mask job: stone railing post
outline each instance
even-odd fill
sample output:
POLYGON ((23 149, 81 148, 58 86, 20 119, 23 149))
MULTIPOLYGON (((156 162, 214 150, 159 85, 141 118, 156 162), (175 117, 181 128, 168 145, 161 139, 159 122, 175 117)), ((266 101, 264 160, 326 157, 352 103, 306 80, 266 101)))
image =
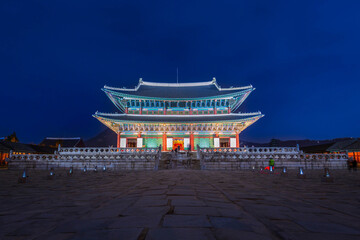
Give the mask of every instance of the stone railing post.
POLYGON ((201 149, 199 145, 197 145, 197 159, 200 159, 201 157, 201 149))
POLYGON ((162 148, 161 143, 158 149, 158 152, 155 157, 155 163, 154 170, 157 171, 159 166, 159 162, 161 157, 161 150, 162 148))
POLYGON ((200 169, 203 170, 205 169, 204 158, 204 156, 201 151, 201 148, 198 144, 197 147, 197 158, 200 162, 200 169))

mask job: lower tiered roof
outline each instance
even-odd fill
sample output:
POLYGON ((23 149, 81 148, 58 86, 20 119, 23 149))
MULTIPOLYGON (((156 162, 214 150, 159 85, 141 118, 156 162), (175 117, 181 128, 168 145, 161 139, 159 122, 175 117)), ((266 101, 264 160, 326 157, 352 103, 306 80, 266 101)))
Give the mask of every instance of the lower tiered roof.
POLYGON ((130 122, 153 123, 199 123, 222 122, 231 122, 246 121, 257 120, 264 116, 261 112, 249 113, 240 113, 222 114, 200 115, 148 115, 126 114, 118 114, 102 113, 96 112, 93 116, 98 119, 107 120, 113 122, 130 122))

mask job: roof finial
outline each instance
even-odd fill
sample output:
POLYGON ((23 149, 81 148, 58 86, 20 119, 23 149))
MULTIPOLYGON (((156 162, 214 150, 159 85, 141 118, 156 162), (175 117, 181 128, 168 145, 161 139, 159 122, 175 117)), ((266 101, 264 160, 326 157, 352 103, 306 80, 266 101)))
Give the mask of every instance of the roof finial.
POLYGON ((216 78, 214 76, 212 80, 214 82, 216 82, 216 78))
POLYGON ((143 82, 142 78, 139 78, 139 83, 142 83, 143 82))

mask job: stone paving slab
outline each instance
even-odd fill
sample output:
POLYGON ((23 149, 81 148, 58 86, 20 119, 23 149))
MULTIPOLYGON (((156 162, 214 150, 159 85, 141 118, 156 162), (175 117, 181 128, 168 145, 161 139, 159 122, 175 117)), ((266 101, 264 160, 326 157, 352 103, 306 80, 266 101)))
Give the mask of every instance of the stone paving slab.
POLYGON ((218 228, 235 229, 241 231, 249 231, 249 232, 253 231, 252 227, 250 225, 243 221, 243 222, 235 218, 219 217, 210 217, 210 221, 212 225, 214 228, 218 228))
POLYGON ((112 223, 107 227, 111 229, 137 227, 141 228, 148 227, 154 227, 158 226, 162 217, 162 215, 154 215, 140 216, 136 215, 138 216, 128 216, 120 217, 116 219, 112 219, 112 223))
POLYGON ((47 180, 47 171, 29 170, 27 183, 23 184, 16 183, 20 172, 9 170, 0 171, 0 239, 115 239, 278 239, 360 239, 360 173, 351 173, 341 170, 333 170, 334 183, 321 182, 321 170, 306 170, 306 179, 298 179, 295 171, 289 170, 287 178, 276 174, 261 174, 248 171, 207 171, 185 170, 136 171, 96 173, 90 172, 84 174, 76 170, 72 176, 67 176, 66 172, 55 170, 56 178, 52 180, 47 180))
POLYGON ((207 227, 211 227, 211 225, 205 215, 190 215, 192 216, 186 215, 166 215, 164 219, 163 227, 173 227, 177 228, 186 227, 192 228, 190 227, 197 227, 197 228, 201 227, 205 228, 207 227))
POLYGON ((193 229, 185 228, 159 228, 155 229, 151 229, 148 234, 146 239, 149 240, 185 240, 183 239, 190 240, 215 240, 215 238, 213 234, 209 229, 203 228, 191 228, 193 229))

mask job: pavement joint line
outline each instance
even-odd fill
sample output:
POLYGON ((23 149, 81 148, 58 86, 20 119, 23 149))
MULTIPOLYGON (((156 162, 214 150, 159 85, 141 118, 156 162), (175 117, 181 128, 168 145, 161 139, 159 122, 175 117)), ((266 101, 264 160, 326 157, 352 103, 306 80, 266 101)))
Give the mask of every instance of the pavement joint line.
MULTIPOLYGON (((304 201, 321 208, 329 210, 336 212, 353 217, 356 217, 357 219, 358 216, 353 215, 349 213, 343 212, 333 208, 322 206, 324 205, 318 204, 314 204, 314 202, 310 201, 309 200, 305 198, 300 198, 304 201)), ((284 195, 282 195, 282 198, 288 200, 292 200, 291 198, 287 197, 284 195)), ((269 192, 269 190, 267 189, 264 190, 267 192, 269 192)), ((302 179, 297 179, 300 180, 302 183, 303 179, 302 179)), ((254 183, 258 185, 260 184, 258 183, 254 183)), ((326 199, 328 198, 323 198, 326 199)), ((318 197, 317 199, 319 199, 318 197)))
MULTIPOLYGON (((241 206, 232 200, 231 199, 230 194, 227 193, 219 187, 214 184, 213 184, 206 180, 202 179, 202 180, 206 182, 217 190, 225 196, 225 198, 233 204, 237 206, 248 215, 260 222, 267 231, 271 237, 278 239, 283 239, 280 235, 267 226, 261 219, 261 217, 259 220, 257 216, 250 213, 245 209, 241 206)), ((197 176, 200 178, 201 178, 198 174, 197 176)))
MULTIPOLYGON (((356 238, 351 229, 357 229, 356 225, 360 211, 356 206, 360 187, 357 183, 360 175, 352 175, 339 171, 334 175, 337 184, 323 184, 318 177, 318 171, 309 172, 309 178, 304 181, 293 178, 287 178, 280 182, 278 177, 270 175, 257 175, 244 171, 223 171, 161 170, 157 172, 147 172, 143 171, 126 173, 126 177, 115 174, 110 175, 102 181, 95 174, 79 175, 72 179, 60 177, 54 181, 45 181, 42 176, 34 176, 31 185, 20 185, 11 183, 15 177, 14 172, 1 172, 0 179, 4 185, 0 192, 0 221, 9 219, 0 236, 5 235, 34 240, 52 236, 63 238, 69 235, 59 233, 56 227, 66 223, 72 228, 65 227, 65 230, 73 231, 74 235, 69 237, 80 237, 83 231, 90 231, 92 226, 103 225, 102 233, 111 234, 114 230, 106 227, 119 219, 111 213, 112 209, 121 213, 128 208, 127 203, 137 204, 140 199, 145 200, 145 205, 154 206, 160 203, 163 207, 151 209, 147 214, 160 211, 156 224, 147 231, 141 223, 137 223, 137 230, 132 233, 136 240, 142 234, 149 238, 153 228, 162 234, 162 229, 170 229, 175 227, 163 227, 158 221, 174 211, 178 215, 201 216, 202 220, 212 223, 206 227, 183 227, 190 232, 207 232, 208 237, 219 239, 232 233, 219 231, 223 225, 243 232, 241 225, 229 225, 233 221, 242 223, 251 229, 245 231, 254 234, 261 234, 265 237, 276 239, 309 238, 336 236, 352 239, 356 238), (92 216, 92 212, 107 206, 107 213, 92 216), (169 200, 176 199, 176 208, 171 208, 174 201, 168 205, 165 199, 169 200), (73 230, 72 222, 83 221, 80 225, 73 230), (197 209, 198 201, 202 202, 204 209, 197 209), (185 209, 177 212, 178 205, 185 209), (40 224, 45 224, 42 229, 37 230, 40 224), (321 225, 311 225, 317 222, 321 225), (91 225, 87 225, 87 218, 91 225), (221 221, 221 226, 216 221, 221 221)), ((144 211, 133 206, 127 215, 135 219, 144 211)), ((118 227, 124 229, 123 224, 118 227)), ((40 175, 45 172, 38 171, 40 175)))

